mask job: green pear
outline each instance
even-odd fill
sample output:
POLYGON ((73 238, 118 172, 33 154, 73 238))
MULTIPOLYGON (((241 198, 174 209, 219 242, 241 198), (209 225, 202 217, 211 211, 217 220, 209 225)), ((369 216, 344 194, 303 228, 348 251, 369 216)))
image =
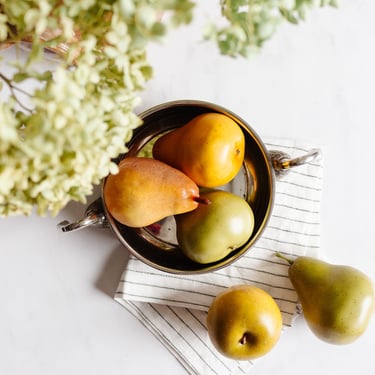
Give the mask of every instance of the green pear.
POLYGON ((233 251, 246 243, 249 239, 253 231, 254 225, 254 217, 252 209, 246 200, 230 192, 218 190, 214 190, 201 194, 201 199, 208 201, 210 204, 199 204, 197 208, 189 213, 185 213, 175 216, 176 222, 176 230, 177 240, 182 251, 185 255, 195 262, 205 264, 217 261, 225 257, 233 251))
POLYGON ((307 324, 315 335, 323 341, 334 344, 349 344, 361 336, 365 331, 375 310, 375 295, 373 283, 367 275, 351 266, 331 264, 315 258, 304 256, 297 257, 293 262, 279 255, 290 263, 289 276, 299 298, 307 324))

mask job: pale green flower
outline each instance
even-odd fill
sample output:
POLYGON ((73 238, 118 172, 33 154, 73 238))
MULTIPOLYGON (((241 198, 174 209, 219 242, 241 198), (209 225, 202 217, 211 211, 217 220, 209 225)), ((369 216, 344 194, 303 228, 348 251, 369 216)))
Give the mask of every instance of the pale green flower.
POLYGON ((205 38, 216 41, 222 53, 231 56, 250 56, 258 52, 265 42, 272 37, 281 23, 285 21, 293 23, 297 23, 306 18, 307 12, 312 9, 323 6, 337 6, 338 0, 230 0, 220 0, 222 13, 228 24, 217 26, 213 22, 205 31, 205 38), (242 33, 238 30, 241 29, 242 33))
MULTIPOLYGON (((126 144, 131 138, 133 129, 140 125, 141 121, 134 111, 140 100, 139 94, 152 74, 152 68, 147 61, 146 52, 147 42, 160 39, 170 28, 192 21, 194 2, 189 0, 63 0, 0 0, 0 42, 6 40, 17 31, 17 39, 32 38, 33 42, 26 62, 17 61, 11 62, 16 70, 12 77, 7 77, 0 71, 0 185, 0 217, 12 215, 29 215, 35 206, 38 214, 43 215, 49 212, 55 216, 71 199, 83 202, 93 189, 106 175, 119 171, 113 159, 127 151, 126 144), (78 41, 71 44, 65 57, 60 59, 53 72, 38 72, 34 70, 35 62, 44 57, 43 46, 55 47, 75 35, 79 35, 78 41), (28 93, 29 101, 24 102, 25 95, 17 85, 28 79, 38 80, 38 90, 28 93), (41 43, 40 36, 46 31, 58 31, 54 39, 41 43)), ((286 21, 297 23, 305 17, 309 9, 325 5, 337 5, 335 0, 222 0, 215 2, 212 6, 220 5, 225 23, 219 26, 212 21, 204 36, 216 41, 222 53, 232 56, 248 56, 257 52, 265 41, 272 36, 281 22, 286 21)), ((149 147, 142 152, 149 155, 149 147)))
POLYGON ((6 15, 0 13, 0 41, 3 41, 7 39, 8 35, 8 30, 7 23, 8 19, 6 15))

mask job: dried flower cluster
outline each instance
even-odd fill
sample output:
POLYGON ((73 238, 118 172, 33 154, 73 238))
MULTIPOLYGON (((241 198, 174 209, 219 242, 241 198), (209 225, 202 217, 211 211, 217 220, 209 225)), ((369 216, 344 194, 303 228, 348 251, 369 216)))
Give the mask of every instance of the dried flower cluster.
MULTIPOLYGON (((126 151, 125 144, 140 121, 133 111, 139 100, 138 95, 153 72, 146 59, 146 48, 149 41, 163 37, 170 28, 188 23, 193 19, 194 2, 189 0, 11 0, 0 0, 0 47, 10 44, 17 46, 24 41, 29 41, 31 46, 26 63, 12 62, 15 73, 9 77, 0 71, 0 217, 31 213, 35 206, 39 215, 49 212, 54 215, 71 200, 85 201, 86 196, 92 192, 93 186, 109 173, 118 170, 113 158, 126 151), (46 48, 60 54, 59 65, 52 71, 40 72, 35 69, 36 62, 44 58, 46 48), (33 93, 27 93, 29 100, 27 106, 22 100, 25 94, 19 86, 31 78, 39 83, 33 93), (5 88, 9 95, 1 93, 5 88)), ((211 26, 206 34, 207 38, 216 40, 222 53, 234 56, 243 55, 247 56, 273 34, 282 18, 294 23, 302 19, 307 8, 324 5, 336 5, 334 0, 229 0, 219 2, 228 25, 224 27, 211 26)))

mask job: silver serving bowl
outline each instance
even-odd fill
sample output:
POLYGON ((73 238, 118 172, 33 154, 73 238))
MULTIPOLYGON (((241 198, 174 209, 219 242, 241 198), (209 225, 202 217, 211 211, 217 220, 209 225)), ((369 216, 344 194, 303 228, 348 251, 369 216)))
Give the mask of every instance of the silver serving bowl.
POLYGON ((140 156, 155 138, 166 132, 184 125, 198 115, 208 112, 216 112, 224 114, 233 119, 241 128, 245 137, 245 158, 241 169, 237 176, 229 183, 220 188, 236 194, 244 198, 250 205, 254 213, 255 223, 253 233, 246 243, 219 261, 208 264, 201 264, 193 262, 182 253, 177 242, 174 217, 168 217, 152 226, 141 228, 130 228, 116 221, 106 209, 103 197, 88 207, 85 218, 75 223, 60 222, 61 229, 66 232, 90 225, 109 226, 126 249, 137 258, 150 266, 163 271, 180 274, 190 274, 211 272, 230 265, 250 250, 262 234, 271 215, 275 193, 274 191, 275 177, 293 166, 309 162, 319 154, 319 150, 313 150, 301 158, 291 159, 284 153, 277 151, 268 151, 260 138, 248 123, 230 111, 220 106, 210 103, 193 100, 182 100, 162 104, 145 111, 140 116, 143 122, 142 126, 136 129, 131 140, 127 145, 129 150, 126 154, 120 156, 117 161, 130 156, 140 156))

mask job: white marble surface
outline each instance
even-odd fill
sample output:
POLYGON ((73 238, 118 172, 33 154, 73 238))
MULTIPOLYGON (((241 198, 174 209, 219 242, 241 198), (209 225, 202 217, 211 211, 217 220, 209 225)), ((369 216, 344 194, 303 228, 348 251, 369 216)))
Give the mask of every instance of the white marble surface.
MULTIPOLYGON (((150 59, 155 68, 155 77, 142 95, 144 100, 140 110, 165 101, 190 98, 206 100, 223 105, 249 121, 261 136, 276 136, 310 140, 323 146, 325 171, 322 207, 322 251, 332 262, 350 264, 362 270, 375 280, 374 192, 375 84, 375 2, 371 0, 343 1, 339 10, 323 9, 309 14, 307 21, 299 26, 284 25, 265 47, 261 54, 251 61, 227 58, 219 55, 214 45, 200 42, 201 26, 210 9, 206 0, 201 14, 193 25, 172 33, 163 45, 150 47, 150 59)), ((167 375, 185 374, 184 370, 163 346, 137 321, 111 298, 127 258, 126 252, 108 230, 88 229, 65 235, 55 227, 61 219, 78 219, 84 211, 84 205, 72 203, 57 218, 23 217, 8 218, 0 221, 0 293, 2 301, 0 307, 0 375, 121 374, 152 374, 157 369, 167 375)), ((250 374, 331 374, 374 373, 373 353, 375 337, 375 318, 365 334, 352 345, 339 347, 322 343, 311 334, 301 317, 283 336, 274 350, 259 361, 250 374)))

